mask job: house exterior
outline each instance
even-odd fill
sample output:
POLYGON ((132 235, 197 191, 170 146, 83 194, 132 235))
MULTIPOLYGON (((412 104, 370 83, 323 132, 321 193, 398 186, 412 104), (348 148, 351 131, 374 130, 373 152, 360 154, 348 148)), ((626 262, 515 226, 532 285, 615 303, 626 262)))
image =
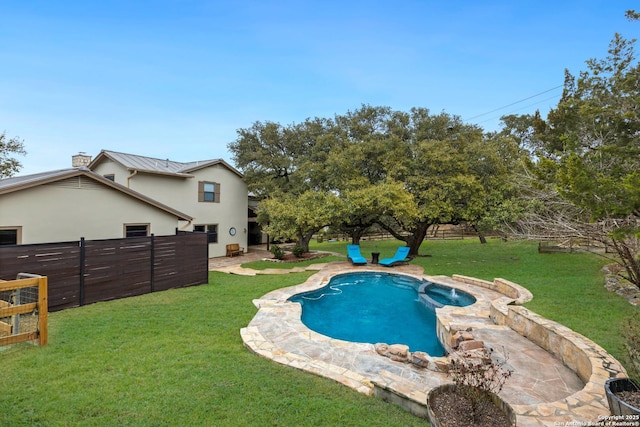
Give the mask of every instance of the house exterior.
POLYGON ((221 159, 217 159, 189 162, 181 162, 103 150, 87 165, 90 170, 115 183, 155 200, 164 205, 172 207, 188 214, 192 219, 188 221, 182 221, 178 227, 181 231, 200 231, 209 233, 209 253, 211 257, 226 255, 226 244, 237 243, 246 250, 249 236, 248 209, 248 189, 242 178, 242 174, 221 159))
POLYGON ((83 167, 45 172, 26 176, 9 178, 0 180, 0 244, 27 244, 77 240, 81 237, 88 239, 101 239, 127 237, 151 234, 166 235, 175 234, 175 229, 179 224, 193 222, 193 217, 107 179, 83 167))
POLYGON ((250 233, 260 226, 249 221, 248 192, 241 173, 222 160, 218 159, 190 162, 186 163, 104 150, 95 159, 83 154, 73 156, 73 168, 0 180, 0 244, 26 244, 76 240, 81 237, 88 239, 103 239, 150 235, 170 235, 180 231, 208 232, 209 257, 226 256, 226 244, 236 243, 246 251, 250 233))

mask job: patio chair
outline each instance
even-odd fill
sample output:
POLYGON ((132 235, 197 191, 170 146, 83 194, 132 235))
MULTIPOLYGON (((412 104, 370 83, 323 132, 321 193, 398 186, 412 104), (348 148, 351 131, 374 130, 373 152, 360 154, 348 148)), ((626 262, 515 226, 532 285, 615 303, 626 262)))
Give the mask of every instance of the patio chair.
POLYGON ((404 264, 408 264, 413 258, 408 256, 410 249, 411 248, 407 246, 397 248, 396 254, 390 258, 385 258, 379 261, 379 264, 384 266, 391 267, 404 264))
POLYGON ((361 254, 359 245, 348 245, 347 247, 348 257, 349 261, 354 265, 363 265, 367 264, 367 260, 361 254))

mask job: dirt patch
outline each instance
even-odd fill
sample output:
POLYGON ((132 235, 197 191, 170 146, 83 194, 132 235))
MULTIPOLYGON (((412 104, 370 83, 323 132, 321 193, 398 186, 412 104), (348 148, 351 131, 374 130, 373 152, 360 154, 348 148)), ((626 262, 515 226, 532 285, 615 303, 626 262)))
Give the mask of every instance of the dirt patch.
POLYGON ((610 264, 602 268, 602 271, 606 274, 605 288, 611 292, 614 292, 622 297, 627 299, 629 303, 636 306, 640 306, 640 289, 636 286, 620 276, 622 268, 616 264, 610 264))
POLYGON ((442 425, 450 427, 467 427, 471 426, 480 427, 510 427, 511 424, 507 415, 498 407, 489 400, 481 402, 476 409, 477 413, 476 420, 473 419, 471 401, 465 396, 459 393, 453 392, 444 392, 434 396, 430 404, 433 411, 442 425))
POLYGON ((294 263, 299 262, 326 257, 332 254, 325 252, 310 252, 306 253, 303 253, 299 258, 292 253, 286 253, 284 257, 280 260, 273 258, 268 259, 269 261, 287 263, 294 263))
POLYGON ((632 406, 636 408, 640 408, 640 391, 623 391, 615 394, 619 399, 632 406))

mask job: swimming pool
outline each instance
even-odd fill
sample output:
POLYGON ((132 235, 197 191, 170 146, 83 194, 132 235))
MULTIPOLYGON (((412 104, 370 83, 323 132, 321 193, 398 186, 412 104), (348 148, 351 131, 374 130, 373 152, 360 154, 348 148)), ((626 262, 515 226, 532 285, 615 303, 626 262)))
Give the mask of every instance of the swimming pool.
POLYGON ((292 296, 289 301, 301 303, 302 307, 302 322, 309 328, 326 336, 347 341, 372 343, 407 344, 411 351, 423 351, 433 356, 444 356, 444 349, 437 338, 435 308, 445 305, 468 305, 476 301, 470 294, 459 290, 452 294, 451 288, 399 274, 372 272, 357 272, 334 276, 327 285, 319 289, 292 296))

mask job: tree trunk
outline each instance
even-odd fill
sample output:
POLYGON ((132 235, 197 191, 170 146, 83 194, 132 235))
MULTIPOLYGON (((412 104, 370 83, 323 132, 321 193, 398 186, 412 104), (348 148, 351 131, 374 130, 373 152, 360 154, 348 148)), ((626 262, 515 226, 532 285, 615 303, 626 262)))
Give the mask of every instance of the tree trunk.
POLYGON ((383 223, 379 223, 379 225, 391 234, 397 239, 406 243, 410 248, 409 256, 417 256, 419 251, 420 246, 425 238, 428 228, 433 224, 430 222, 418 222, 410 235, 406 236, 397 233, 394 229, 383 223))
POLYGON ((473 230, 477 233, 479 239, 481 244, 486 244, 487 242, 485 234, 483 232, 479 231, 476 225, 472 225, 473 230))
POLYGON ((361 238, 366 230, 363 228, 358 228, 360 227, 353 229, 352 229, 350 233, 352 240, 352 244, 355 245, 359 245, 361 238))
POLYGON ((409 255, 412 256, 418 256, 420 247, 426 236, 428 228, 433 224, 425 222, 421 222, 417 223, 412 235, 411 235, 405 240, 410 248, 409 255))
POLYGON ((309 244, 312 238, 315 231, 310 231, 305 234, 304 234, 300 232, 298 234, 298 242, 297 244, 302 247, 305 253, 309 252, 309 244))

